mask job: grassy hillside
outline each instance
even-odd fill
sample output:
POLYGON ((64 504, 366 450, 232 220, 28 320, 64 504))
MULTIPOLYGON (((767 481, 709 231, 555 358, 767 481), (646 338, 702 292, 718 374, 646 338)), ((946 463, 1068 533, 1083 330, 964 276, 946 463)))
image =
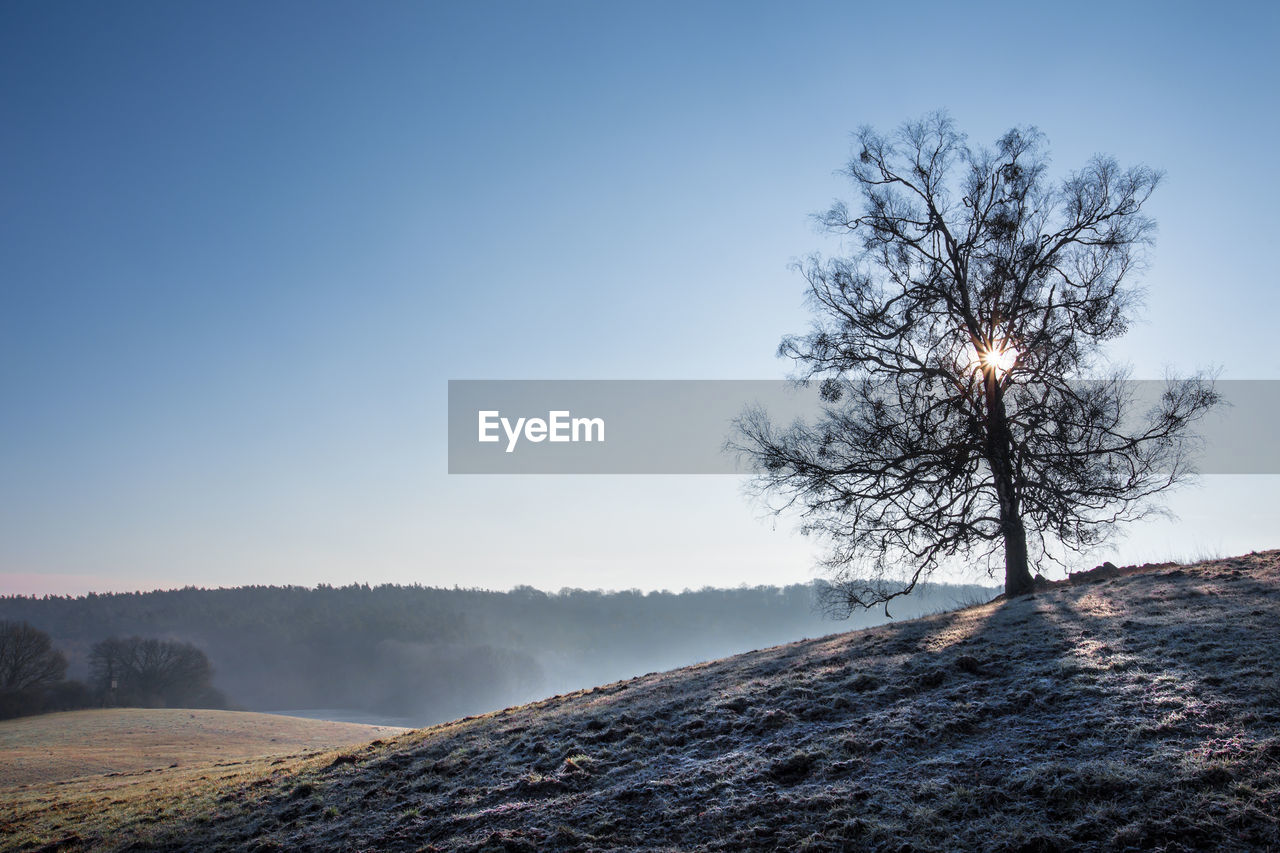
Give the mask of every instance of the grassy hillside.
POLYGON ((12 849, 76 849, 293 850, 797 849, 832 850, 1280 849, 1280 551, 1183 567, 1166 567, 1120 577, 1083 579, 1016 600, 771 649, 624 682, 418 731, 358 749, 222 769, 178 786, 115 797, 46 785, 3 800, 0 816, 12 849))

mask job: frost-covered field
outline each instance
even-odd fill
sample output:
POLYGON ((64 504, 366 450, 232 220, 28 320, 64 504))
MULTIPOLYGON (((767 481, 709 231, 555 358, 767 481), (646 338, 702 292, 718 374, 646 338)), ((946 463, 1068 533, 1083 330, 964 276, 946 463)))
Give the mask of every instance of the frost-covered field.
POLYGON ((839 850, 1280 849, 1280 552, 1272 552, 1057 586, 1025 598, 789 645, 620 683, 419 731, 354 750, 244 768, 165 794, 118 796, 110 808, 89 808, 92 797, 48 786, 0 808, 14 850, 65 840, 63 848, 428 850, 769 849, 839 850))

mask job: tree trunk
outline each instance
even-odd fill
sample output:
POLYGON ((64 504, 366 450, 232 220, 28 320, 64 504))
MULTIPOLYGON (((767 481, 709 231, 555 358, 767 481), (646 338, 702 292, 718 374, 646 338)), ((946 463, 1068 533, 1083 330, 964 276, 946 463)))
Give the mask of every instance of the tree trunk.
POLYGON ((1011 518, 1003 521, 1002 530, 1005 547, 1005 594, 1009 597, 1019 596, 1032 592, 1034 588, 1032 577, 1029 570, 1025 528, 1019 516, 1015 515, 1011 518))
POLYGON ((1026 532, 1021 516, 1014 471, 1013 444, 1002 396, 994 368, 987 368, 985 386, 987 410, 987 457, 991 468, 1000 509, 1000 526, 1005 548, 1005 594, 1010 597, 1027 594, 1033 591, 1034 587, 1028 564, 1026 532))

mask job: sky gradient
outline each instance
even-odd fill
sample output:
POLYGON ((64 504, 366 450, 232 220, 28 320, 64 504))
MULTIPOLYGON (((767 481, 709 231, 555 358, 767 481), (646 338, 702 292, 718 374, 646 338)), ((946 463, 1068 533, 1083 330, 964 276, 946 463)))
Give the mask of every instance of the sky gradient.
MULTIPOLYGON (((989 142, 1012 125, 1035 124, 1047 133, 1056 169, 1067 172, 1098 151, 1168 172, 1149 209, 1160 223, 1143 320, 1114 350, 1139 379, 1215 363, 1227 378, 1280 379, 1280 295, 1270 251, 1276 229, 1280 12, 1268 4, 1042 4, 680 3, 6 3, 0 6, 0 592, 51 593, 200 585, 414 582, 437 586, 659 588, 790 582, 810 578, 814 544, 759 518, 733 477, 468 477, 446 475, 447 379, 780 379, 777 340, 809 324, 793 259, 838 248, 808 217, 851 191, 837 172, 850 154, 850 133, 864 123, 885 129, 942 106, 976 142, 989 142)), ((1209 477, 1171 500, 1183 521, 1145 525, 1105 555, 1131 562, 1274 547, 1280 477, 1209 477)))

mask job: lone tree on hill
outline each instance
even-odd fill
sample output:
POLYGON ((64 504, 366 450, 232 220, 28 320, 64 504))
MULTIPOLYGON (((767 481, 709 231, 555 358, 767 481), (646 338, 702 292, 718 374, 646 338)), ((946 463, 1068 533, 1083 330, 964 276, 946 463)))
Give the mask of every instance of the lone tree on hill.
POLYGON ((1142 210, 1162 175, 1146 167, 1123 168, 1101 155, 1059 181, 1050 178, 1044 136, 1034 128, 1014 128, 988 149, 971 147, 946 114, 938 112, 886 136, 864 127, 847 173, 861 194, 862 210, 855 214, 839 201, 819 219, 828 230, 851 238, 852 256, 824 260, 816 255, 800 266, 818 319, 809 334, 784 338, 778 353, 795 360, 799 382, 819 381, 824 408, 817 421, 777 428, 758 407, 742 414, 732 446, 753 459, 759 494, 783 497, 772 509, 797 508, 805 531, 827 536, 836 610, 876 606, 908 592, 948 557, 1003 555, 1005 591, 1012 596, 1032 590, 1029 555, 1050 557, 1054 543, 1079 552, 1105 541, 1115 524, 1161 511, 1151 498, 1190 475, 1191 424, 1220 398, 1206 377, 1167 382, 1159 401, 1140 418, 1123 372, 1106 369, 1102 346, 1125 332, 1139 300, 1129 281, 1141 268, 1156 225, 1142 210))

